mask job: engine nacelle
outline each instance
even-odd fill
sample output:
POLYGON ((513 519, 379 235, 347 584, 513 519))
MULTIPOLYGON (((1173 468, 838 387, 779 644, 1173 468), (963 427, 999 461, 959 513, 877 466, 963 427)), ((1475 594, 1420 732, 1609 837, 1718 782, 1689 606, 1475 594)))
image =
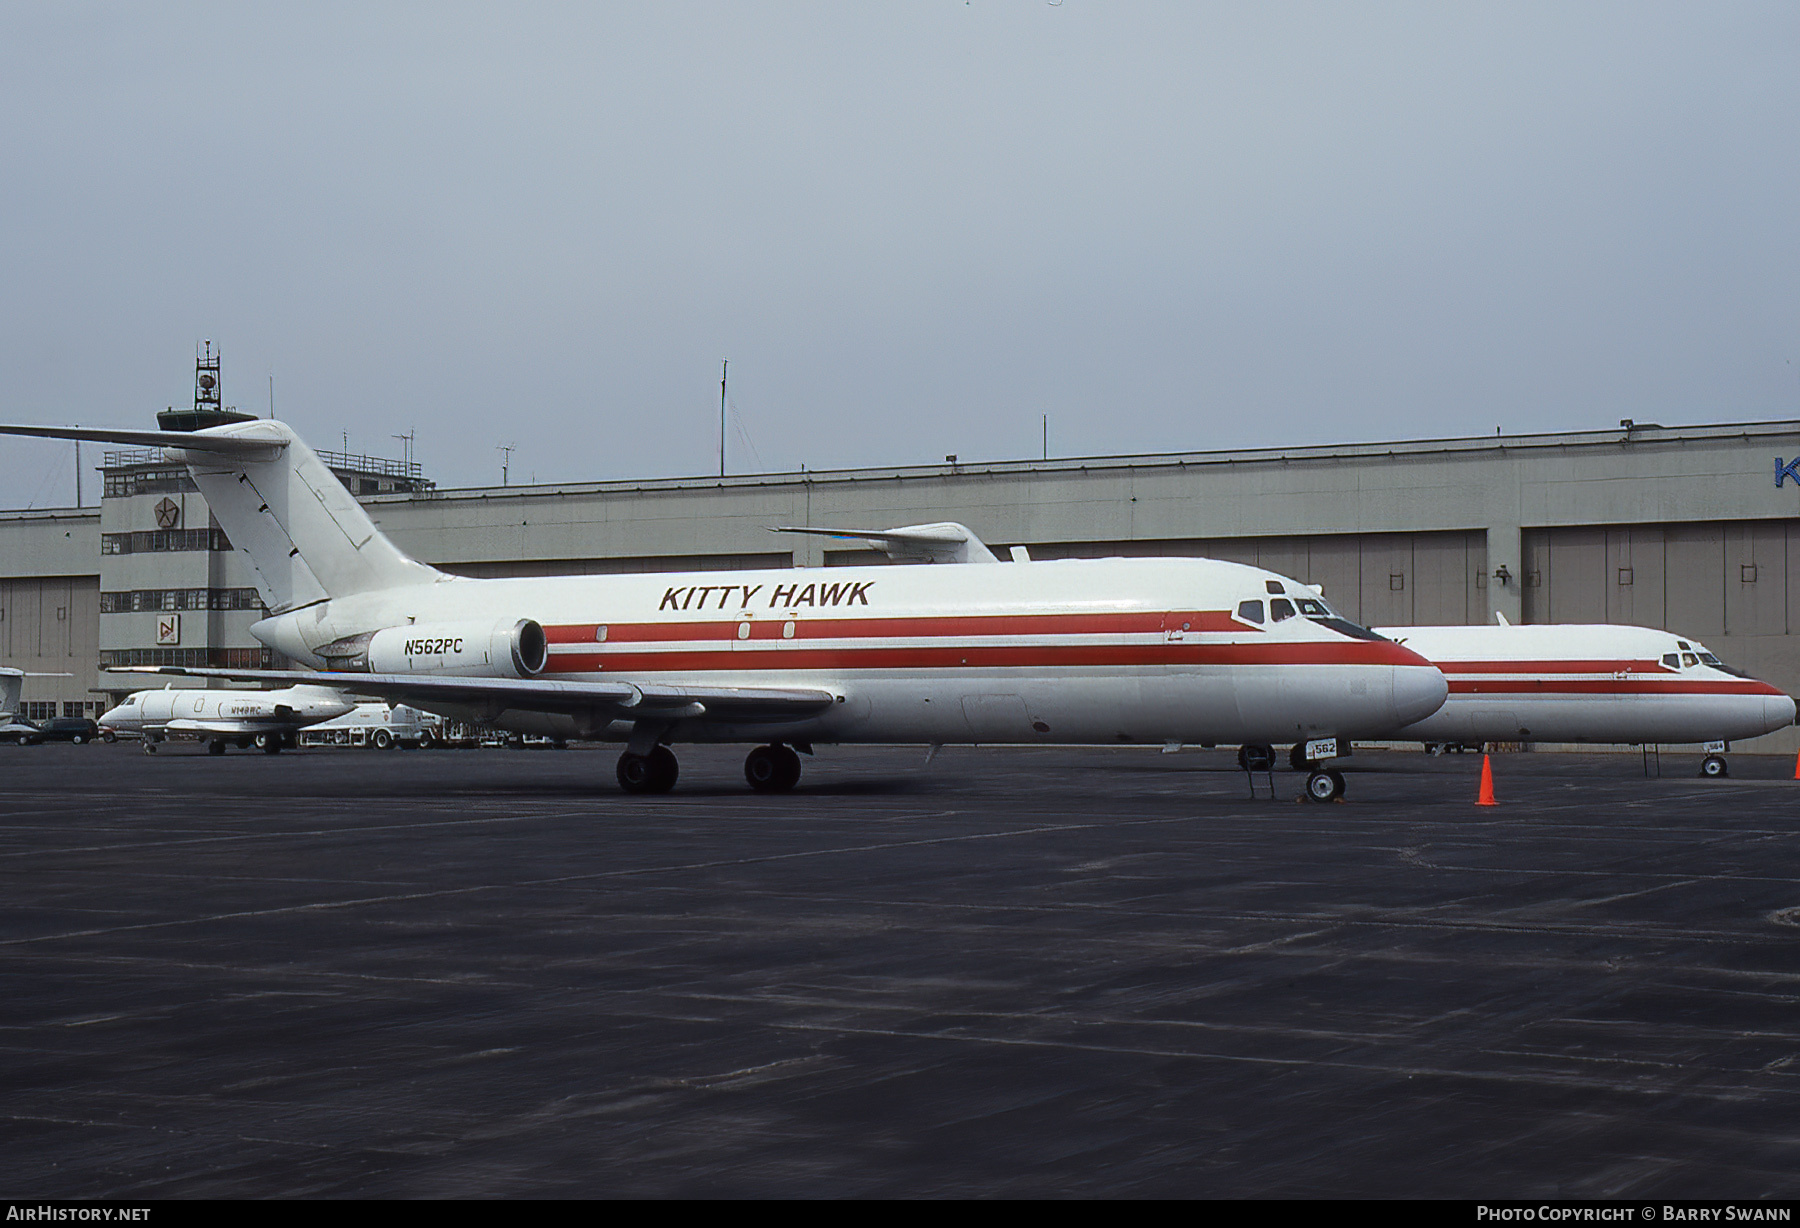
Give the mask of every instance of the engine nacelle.
POLYGON ((457 676, 527 678, 542 672, 547 660, 547 638, 540 624, 530 619, 508 619, 491 622, 463 622, 407 625, 341 640, 316 650, 332 669, 390 674, 423 673, 457 676))

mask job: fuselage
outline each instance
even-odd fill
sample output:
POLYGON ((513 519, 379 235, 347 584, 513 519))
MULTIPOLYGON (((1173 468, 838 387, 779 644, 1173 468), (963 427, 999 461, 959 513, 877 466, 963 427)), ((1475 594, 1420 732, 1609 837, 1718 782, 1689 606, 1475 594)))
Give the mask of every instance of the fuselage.
POLYGON ((1671 632, 1621 625, 1499 625, 1383 628, 1381 632, 1437 664, 1447 677, 1450 696, 1437 712, 1400 730, 1396 737, 1429 742, 1530 741, 1681 744, 1749 738, 1776 730, 1794 722, 1795 701, 1775 687, 1727 668, 1700 643, 1671 632))
POLYGON ((322 687, 294 686, 280 690, 262 691, 235 689, 163 688, 136 692, 98 718, 100 727, 118 732, 157 733, 181 723, 219 728, 236 727, 247 733, 259 728, 274 731, 294 730, 348 713, 355 706, 340 693, 322 687))
MULTIPOLYGON (((479 580, 457 578, 324 601, 257 623, 256 636, 286 656, 323 668, 333 663, 319 648, 384 629, 418 627, 421 634, 393 642, 384 670, 426 674, 508 672, 507 662, 469 657, 466 645, 515 619, 541 625, 549 646, 538 678, 740 687, 810 687, 830 691, 837 702, 802 719, 729 723, 711 719, 676 723, 670 741, 814 740, 827 742, 1206 743, 1365 736, 1424 718, 1443 701, 1443 675, 1412 652, 1335 618, 1310 588, 1256 567, 1205 559, 1106 559, 943 566, 905 566, 479 580)), ((613 718, 412 702, 446 716, 565 737, 626 738, 631 726, 613 718)))

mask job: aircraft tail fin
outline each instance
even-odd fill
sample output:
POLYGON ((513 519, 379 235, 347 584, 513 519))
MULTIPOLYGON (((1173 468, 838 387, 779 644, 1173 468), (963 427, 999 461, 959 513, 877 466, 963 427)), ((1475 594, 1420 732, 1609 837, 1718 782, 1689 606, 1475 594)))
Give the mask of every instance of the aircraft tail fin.
POLYGON ((24 677, 72 677, 68 672, 32 672, 10 667, 0 667, 0 718, 14 716, 20 709, 24 677))
POLYGON ((443 574, 405 555, 386 538, 326 464, 286 424, 273 420, 251 420, 189 432, 0 426, 0 433, 101 440, 162 447, 170 457, 184 462, 230 543, 246 554, 258 576, 263 601, 277 614, 326 599, 389 588, 437 582, 443 574))

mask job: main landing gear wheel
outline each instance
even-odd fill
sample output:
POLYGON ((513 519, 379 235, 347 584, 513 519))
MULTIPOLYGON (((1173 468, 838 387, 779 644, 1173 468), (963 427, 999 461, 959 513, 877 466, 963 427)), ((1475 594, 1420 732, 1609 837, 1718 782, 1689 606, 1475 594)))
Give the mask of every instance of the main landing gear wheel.
POLYGON ((756 747, 748 755, 745 762, 745 776, 751 788, 757 792, 776 793, 789 791, 799 782, 802 769, 798 754, 790 747, 779 744, 756 747))
POLYGON ((658 746, 646 755, 637 755, 628 751, 622 754, 618 762, 616 773, 619 786, 628 793, 664 793, 672 789, 676 782, 679 770, 676 756, 666 746, 658 746))
POLYGON ((216 739, 207 741, 207 754, 216 756, 226 754, 226 745, 224 741, 216 739))
POLYGON ((157 750, 157 744, 155 740, 149 737, 145 737, 143 743, 143 749, 146 754, 155 754, 157 750))
POLYGON ((1275 752, 1271 746, 1248 744, 1240 747, 1237 756, 1240 769, 1246 771, 1269 771, 1274 762, 1275 752))
POLYGON ((255 743, 265 754, 275 755, 280 753, 282 746, 282 740, 280 736, 275 734, 256 735, 255 743))
POLYGON ((1728 763, 1721 755, 1707 755, 1702 761, 1701 770, 1701 775, 1710 778, 1728 777, 1728 763))
POLYGON ((1343 796, 1345 789, 1345 780, 1341 773, 1333 769, 1313 771, 1306 783, 1306 795, 1312 802, 1325 803, 1336 801, 1343 796))

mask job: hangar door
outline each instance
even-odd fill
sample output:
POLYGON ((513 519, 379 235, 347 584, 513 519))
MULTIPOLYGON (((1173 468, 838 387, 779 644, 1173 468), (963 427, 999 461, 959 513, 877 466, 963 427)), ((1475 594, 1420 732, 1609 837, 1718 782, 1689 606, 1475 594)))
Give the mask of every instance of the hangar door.
POLYGON ((1526 530, 1523 539, 1523 613, 1527 623, 1623 623, 1677 630, 1697 637, 1794 635, 1800 618, 1800 521, 1748 521, 1587 527, 1526 530))

